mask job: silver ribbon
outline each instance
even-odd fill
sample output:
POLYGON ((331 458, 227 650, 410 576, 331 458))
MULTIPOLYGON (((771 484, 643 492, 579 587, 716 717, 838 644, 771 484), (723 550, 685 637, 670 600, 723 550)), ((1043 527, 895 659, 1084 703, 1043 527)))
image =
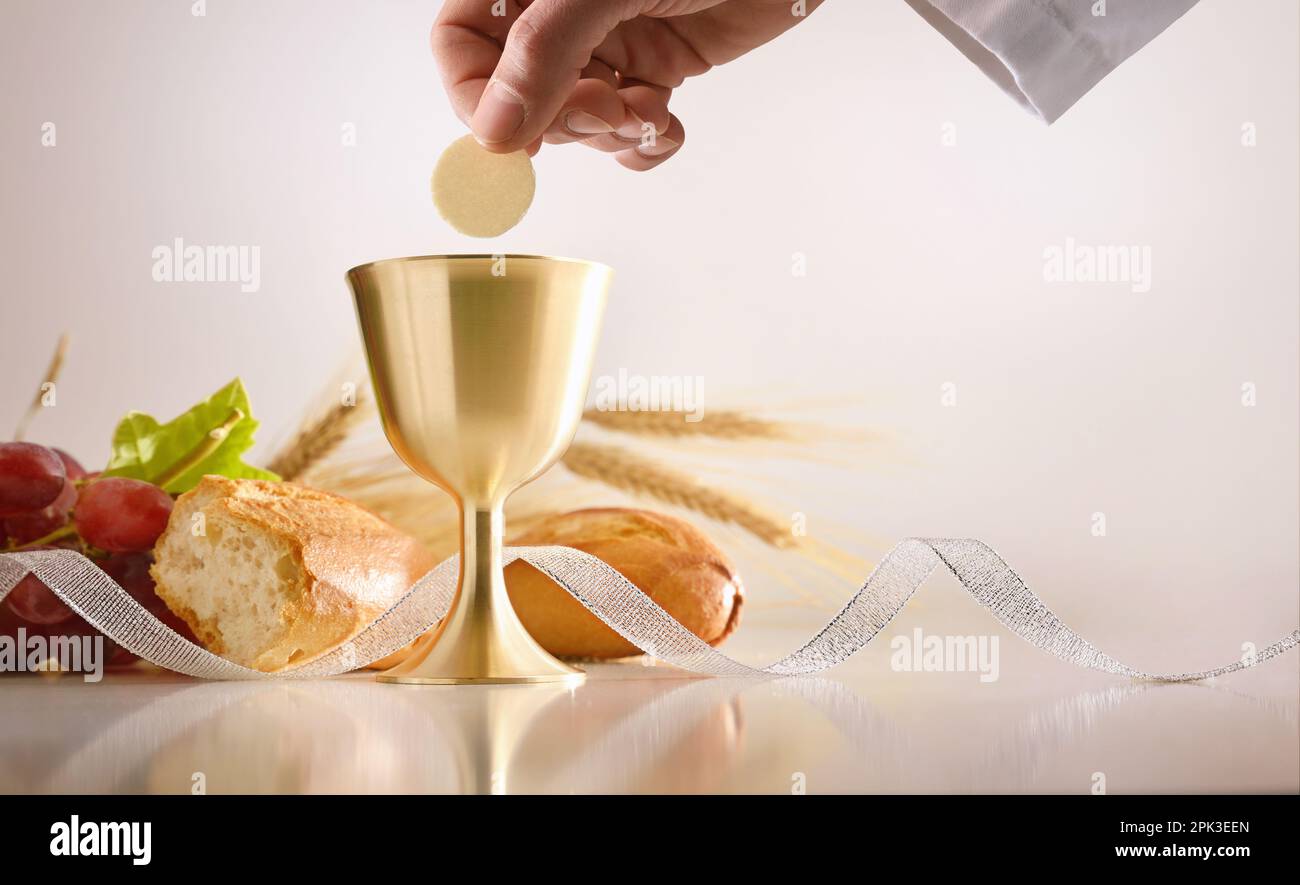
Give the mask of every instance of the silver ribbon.
MULTIPOLYGON (((1300 644, 1300 628, 1245 659, 1207 670, 1159 675, 1135 669, 1103 653, 1061 621, 990 547, 976 540, 912 538, 893 547, 850 600, 824 628, 793 653, 766 667, 756 668, 738 662, 700 640, 612 567, 585 552, 558 546, 506 548, 506 565, 520 558, 547 575, 613 630, 653 657, 692 672, 717 676, 778 677, 810 674, 836 665, 864 647, 893 619, 939 564, 946 566, 969 593, 1015 635, 1059 659, 1084 667, 1141 680, 1180 682, 1202 680, 1255 666, 1300 644)), ((438 622, 448 609, 457 584, 458 556, 445 560, 417 582, 394 606, 350 641, 314 660, 269 675, 228 661, 181 637, 151 614, 93 562, 74 551, 60 550, 0 554, 0 602, 28 572, 36 576, 73 610, 110 639, 141 658, 172 671, 199 678, 235 680, 326 677, 355 670, 403 648, 438 622)))

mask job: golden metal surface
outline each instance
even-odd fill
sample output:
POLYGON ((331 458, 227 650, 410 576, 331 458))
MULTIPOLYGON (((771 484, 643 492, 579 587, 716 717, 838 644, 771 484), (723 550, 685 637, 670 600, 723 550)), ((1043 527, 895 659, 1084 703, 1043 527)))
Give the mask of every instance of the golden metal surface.
POLYGON ((434 684, 576 681, 584 675, 544 651, 520 624, 507 595, 501 565, 504 502, 509 494, 550 467, 566 450, 580 422, 612 270, 596 263, 536 256, 467 255, 402 258, 361 265, 348 272, 383 425, 394 450, 415 472, 449 492, 459 505, 461 523, 461 574, 451 609, 437 628, 422 638, 407 660, 378 677, 383 682, 434 684))

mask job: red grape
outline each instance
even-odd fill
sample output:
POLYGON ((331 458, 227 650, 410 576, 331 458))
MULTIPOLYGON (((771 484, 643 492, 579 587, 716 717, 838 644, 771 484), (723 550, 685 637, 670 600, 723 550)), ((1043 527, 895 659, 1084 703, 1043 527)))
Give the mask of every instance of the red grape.
POLYGON ((28 544, 67 524, 70 517, 70 513, 77 501, 77 491, 74 483, 69 479, 64 482, 63 490, 55 501, 43 509, 3 519, 3 532, 18 545, 28 544))
POLYGON ((121 646, 105 637, 105 657, 107 661, 105 666, 114 668, 130 666, 140 660, 138 656, 121 646))
MULTIPOLYGON (((152 560, 147 554, 115 554, 97 564, 135 599, 157 617, 161 616, 154 606, 166 609, 154 592, 154 583, 148 571, 152 560)), ((115 643, 109 643, 111 647, 106 654, 109 666, 127 666, 139 660, 138 656, 115 643)))
POLYGON ((159 609, 166 609, 165 605, 154 593, 154 582, 149 571, 152 561, 151 555, 140 553, 113 554, 97 564, 138 602, 156 614, 159 609))
MULTIPOLYGON (((153 558, 147 554, 116 554, 99 563, 100 567, 122 586, 132 597, 166 625, 190 641, 198 642, 184 620, 173 613, 154 592, 155 584, 149 571, 153 558)), ((117 666, 131 663, 139 658, 118 646, 116 653, 110 656, 110 665, 117 666)))
POLYGON ((44 626, 63 622, 75 614, 73 610, 60 600, 34 575, 28 574, 18 583, 4 599, 4 603, 15 616, 33 625, 44 626))
POLYGON ((53 503, 62 491, 66 477, 66 470, 58 455, 49 448, 25 442, 0 442, 0 517, 10 517, 44 508, 53 503))
POLYGON ((165 529, 173 506, 171 497, 158 487, 143 481, 121 477, 109 477, 95 480, 81 489, 74 515, 77 529, 83 540, 95 547, 114 553, 148 552, 165 529))
POLYGON ((67 479, 74 481, 85 477, 89 474, 82 465, 74 458, 69 454, 63 450, 58 448, 51 448, 64 464, 67 479))

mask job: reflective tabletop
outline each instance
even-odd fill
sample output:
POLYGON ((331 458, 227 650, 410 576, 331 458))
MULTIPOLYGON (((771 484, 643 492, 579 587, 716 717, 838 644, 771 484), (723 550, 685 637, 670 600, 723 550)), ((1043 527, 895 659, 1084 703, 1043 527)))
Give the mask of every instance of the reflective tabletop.
MULTIPOLYGON (((145 668, 108 673, 96 684, 71 674, 0 676, 0 793, 728 793, 849 792, 989 793, 1292 792, 1300 791, 1300 738, 1296 729, 1300 675, 1295 654, 1220 680, 1178 685, 1139 683, 1065 665, 1009 637, 1002 637, 997 679, 982 680, 976 672, 919 672, 900 669, 896 649, 880 641, 822 677, 763 681, 698 678, 642 661, 583 664, 589 677, 579 686, 400 686, 379 684, 369 672, 329 680, 207 683, 145 668)), ((808 638, 804 628, 760 626, 745 628, 727 650, 745 661, 767 661, 808 638)))

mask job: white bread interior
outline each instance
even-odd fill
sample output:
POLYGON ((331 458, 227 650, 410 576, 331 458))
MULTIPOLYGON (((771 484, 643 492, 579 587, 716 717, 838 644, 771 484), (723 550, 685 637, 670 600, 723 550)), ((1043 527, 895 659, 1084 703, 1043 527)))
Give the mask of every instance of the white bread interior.
POLYGON ((195 489, 179 497, 166 530, 156 546, 153 572, 158 596, 187 623, 207 649, 237 663, 268 673, 317 658, 355 635, 385 611, 435 564, 429 551, 369 511, 341 497, 296 485, 206 476, 195 489))

